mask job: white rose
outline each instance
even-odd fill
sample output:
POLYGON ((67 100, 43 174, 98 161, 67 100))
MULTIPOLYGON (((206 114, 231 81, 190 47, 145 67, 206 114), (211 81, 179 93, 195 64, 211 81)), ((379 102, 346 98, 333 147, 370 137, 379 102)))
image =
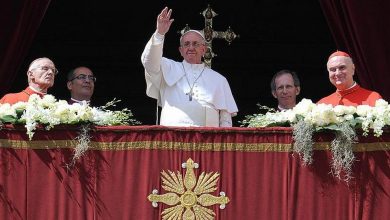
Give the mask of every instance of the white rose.
POLYGON ((46 103, 55 103, 57 101, 53 95, 44 95, 42 99, 43 102, 46 103))
POLYGON ((12 105, 12 107, 13 109, 18 110, 25 110, 27 105, 27 103, 25 102, 18 102, 12 105))
POLYGON ((371 106, 365 105, 359 105, 358 107, 357 105, 356 112, 359 116, 363 116, 363 117, 368 115, 370 112, 372 108, 371 106))
POLYGON ((349 114, 352 115, 356 113, 356 107, 354 106, 346 106, 345 114, 349 114))
POLYGON ((380 99, 376 101, 375 106, 376 107, 380 107, 387 108, 388 106, 388 102, 382 99, 380 99))
POLYGON ((337 123, 337 118, 332 106, 327 104, 319 104, 312 110, 311 115, 312 119, 312 123, 315 125, 321 126, 325 126, 333 123, 337 123))
POLYGON ((37 103, 39 99, 40 100, 41 99, 39 95, 35 94, 33 94, 29 96, 29 98, 28 102, 31 103, 35 103, 33 102, 37 103))
POLYGON ((312 111, 312 110, 316 105, 309 99, 303 99, 293 108, 293 112, 296 114, 300 115, 305 116, 310 112, 312 111))
POLYGON ((334 107, 333 110, 337 116, 340 116, 346 114, 347 110, 347 107, 343 105, 338 105, 334 107))
POLYGON ((1 104, 0 107, 0 117, 7 116, 5 115, 10 115, 15 117, 17 116, 16 113, 15 109, 11 107, 11 105, 7 103, 3 104, 1 104))

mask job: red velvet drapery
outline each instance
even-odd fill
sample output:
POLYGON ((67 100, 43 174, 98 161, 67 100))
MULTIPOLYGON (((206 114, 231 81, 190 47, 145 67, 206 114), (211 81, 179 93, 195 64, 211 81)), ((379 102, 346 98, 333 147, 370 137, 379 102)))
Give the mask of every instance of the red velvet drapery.
POLYGON ((363 87, 379 92, 385 100, 390 100, 390 88, 388 85, 388 79, 390 75, 390 41, 390 17, 389 13, 390 9, 390 1, 384 1, 347 0, 320 0, 321 6, 328 23, 334 39, 338 47, 334 49, 347 51, 353 58, 356 68, 356 73, 360 82, 363 87))
POLYGON ((0 98, 6 93, 12 92, 9 90, 17 74, 16 74, 32 43, 40 24, 49 5, 50 0, 30 0, 26 1, 22 0, 8 0, 1 2, 0 13, 0 98))
POLYGON ((5 128, 0 131, 0 219, 133 219, 161 219, 161 212, 170 206, 162 204, 157 208, 153 208, 147 197, 156 188, 161 195, 167 192, 162 188, 161 174, 162 170, 185 173, 181 164, 191 157, 200 167, 194 171, 197 177, 203 172, 216 172, 220 173, 216 191, 209 193, 218 196, 222 190, 231 200, 222 211, 217 205, 208 207, 216 213, 215 219, 287 219, 318 219, 322 220, 337 219, 387 219, 390 214, 390 163, 390 134, 386 133, 380 138, 360 138, 354 149, 357 159, 353 168, 354 179, 348 184, 337 180, 329 173, 331 157, 327 149, 332 137, 328 134, 320 134, 316 140, 313 166, 302 167, 298 156, 291 153, 292 136, 289 128, 260 129, 240 128, 223 129, 199 128, 169 128, 158 126, 137 126, 135 127, 120 127, 94 128, 90 133, 92 137, 91 148, 70 170, 66 167, 72 156, 72 148, 78 143, 73 140, 77 135, 78 130, 73 128, 59 128, 49 131, 40 130, 36 133, 33 141, 28 141, 24 129, 5 128))

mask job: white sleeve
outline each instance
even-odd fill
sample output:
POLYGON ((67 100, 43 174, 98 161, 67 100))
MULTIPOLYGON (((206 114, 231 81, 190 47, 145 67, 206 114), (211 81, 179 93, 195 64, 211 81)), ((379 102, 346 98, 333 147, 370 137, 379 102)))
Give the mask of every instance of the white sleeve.
POLYGON ((143 52, 141 56, 141 61, 145 69, 146 90, 146 94, 150 97, 157 99, 159 99, 159 93, 160 87, 162 80, 162 74, 161 67, 163 48, 164 36, 155 33, 150 39, 146 45, 143 52))
POLYGON ((225 110, 220 110, 219 119, 219 126, 222 127, 232 127, 232 117, 231 113, 230 113, 225 110))
POLYGON ((155 33, 148 42, 145 47, 141 57, 141 60, 147 74, 154 75, 161 74, 161 63, 163 51, 164 36, 157 33, 155 33))

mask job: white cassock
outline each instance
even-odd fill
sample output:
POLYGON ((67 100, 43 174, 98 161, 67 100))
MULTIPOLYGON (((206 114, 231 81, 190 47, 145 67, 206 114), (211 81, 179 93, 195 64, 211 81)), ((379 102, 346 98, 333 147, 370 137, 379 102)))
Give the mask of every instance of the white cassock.
POLYGON ((228 82, 225 77, 202 64, 190 64, 185 61, 178 62, 162 57, 164 37, 155 33, 146 45, 142 55, 141 60, 145 69, 145 77, 147 86, 146 90, 146 94, 150 97, 157 99, 159 104, 162 108, 160 124, 167 126, 197 126, 232 127, 232 122, 231 117, 237 114, 238 109, 230 89, 228 82))

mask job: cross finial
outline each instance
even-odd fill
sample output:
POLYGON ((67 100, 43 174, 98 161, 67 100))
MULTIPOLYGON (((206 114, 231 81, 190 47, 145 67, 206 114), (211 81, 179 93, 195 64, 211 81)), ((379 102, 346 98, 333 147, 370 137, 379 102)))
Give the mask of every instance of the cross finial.
MULTIPOLYGON (((210 3, 207 8, 202 12, 199 14, 202 14, 205 19, 205 26, 203 30, 198 30, 204 34, 206 41, 207 50, 204 56, 204 60, 205 64, 209 67, 211 67, 212 58, 216 56, 212 49, 212 43, 213 39, 224 39, 228 42, 229 46, 234 39, 239 37, 239 35, 235 34, 230 25, 226 31, 217 31, 213 30, 213 18, 218 15, 212 8, 211 9, 210 3)), ((180 33, 182 34, 191 29, 187 23, 186 27, 181 30, 180 33)))

